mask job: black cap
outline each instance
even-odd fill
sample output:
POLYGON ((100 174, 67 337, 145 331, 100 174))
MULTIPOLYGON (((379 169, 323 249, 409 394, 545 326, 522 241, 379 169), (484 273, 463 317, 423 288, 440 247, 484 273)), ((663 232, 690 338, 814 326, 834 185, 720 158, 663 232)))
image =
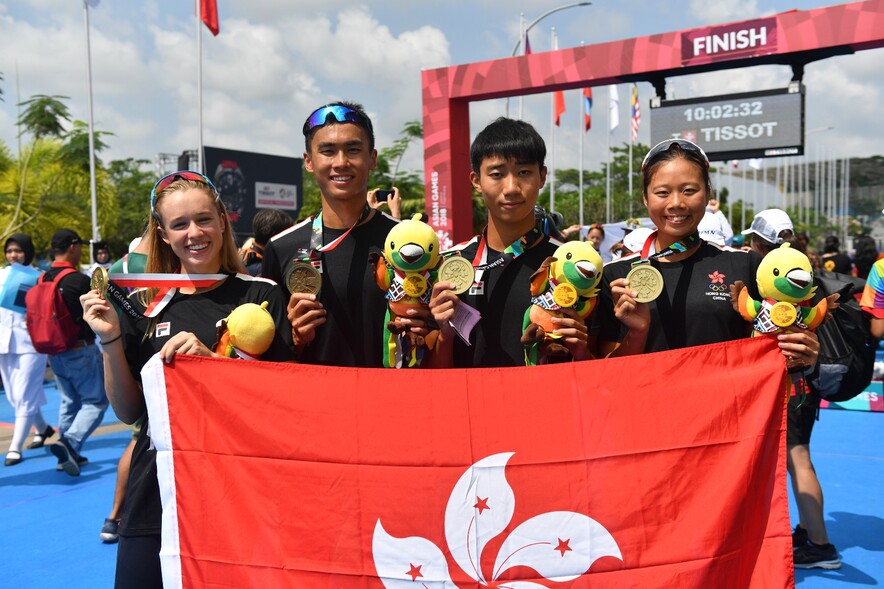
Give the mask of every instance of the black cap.
POLYGON ((61 252, 66 251, 72 244, 82 243, 82 239, 80 237, 74 230, 67 228, 59 228, 53 235, 51 241, 51 245, 54 251, 61 252))

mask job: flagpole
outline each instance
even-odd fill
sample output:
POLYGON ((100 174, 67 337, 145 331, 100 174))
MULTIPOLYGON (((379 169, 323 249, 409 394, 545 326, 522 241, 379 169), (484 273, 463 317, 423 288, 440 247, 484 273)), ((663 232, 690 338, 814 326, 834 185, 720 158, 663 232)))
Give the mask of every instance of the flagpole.
MULTIPOLYGON (((555 142, 556 112, 556 108, 555 104, 556 98, 556 92, 550 93, 551 103, 551 142, 549 174, 550 184, 550 200, 549 211, 554 213, 555 207, 555 160, 556 146, 555 142)), ((557 40, 555 27, 551 27, 551 51, 557 50, 557 40)))
POLYGON ((579 146, 579 179, 578 183, 579 197, 579 224, 582 228, 584 224, 584 186, 583 177, 584 155, 584 136, 586 131, 585 120, 585 110, 584 103, 586 99, 582 90, 578 96, 580 104, 577 110, 578 126, 580 139, 579 146))
MULTIPOLYGON (((524 13, 520 13, 520 27, 522 42, 522 56, 526 55, 527 43, 526 44, 527 37, 526 22, 525 18, 524 13)), ((518 119, 523 121, 523 97, 521 94, 519 97, 519 112, 518 119)))
POLYGON ((609 130, 607 136, 607 148, 606 185, 606 223, 611 223, 611 151, 611 136, 613 131, 610 127, 612 119, 610 104, 610 87, 609 90, 608 126, 609 130))
POLYGON ((197 36, 197 65, 198 73, 197 77, 198 83, 198 139, 197 162, 197 171, 204 173, 203 166, 203 123, 202 100, 202 69, 201 48, 202 30, 201 9, 199 0, 195 0, 197 36))
POLYGON ((741 184, 742 188, 741 195, 741 229, 745 227, 746 217, 746 192, 747 194, 746 185, 746 181, 747 181, 745 168, 742 171, 742 180, 741 184))
POLYGON ((92 239, 92 243, 90 243, 90 258, 92 253, 94 242, 100 241, 100 233, 98 228, 97 215, 96 183, 95 160, 93 103, 91 59, 91 51, 89 17, 89 7, 87 1, 83 0, 85 29, 86 33, 86 49, 88 101, 88 127, 89 149, 90 181, 91 207, 92 239))

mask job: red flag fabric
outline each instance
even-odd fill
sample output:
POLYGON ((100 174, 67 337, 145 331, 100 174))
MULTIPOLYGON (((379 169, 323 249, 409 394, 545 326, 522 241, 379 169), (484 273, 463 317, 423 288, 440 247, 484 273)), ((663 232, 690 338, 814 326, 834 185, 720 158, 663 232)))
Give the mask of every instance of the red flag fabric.
POLYGON ((219 23, 217 7, 217 0, 200 0, 200 5, 201 19, 214 36, 219 35, 219 23))
POLYGON ((556 126, 560 126, 560 122, 561 116, 565 111, 566 109, 563 91, 555 91, 554 94, 554 118, 556 126))
POLYGON ((730 587, 793 588, 792 553, 785 479, 785 362, 773 338, 758 338, 634 357, 525 368, 428 370, 355 369, 178 356, 171 366, 154 359, 142 371, 164 505, 162 562, 166 587, 220 587, 465 588, 516 586, 516 580, 538 587, 730 587))

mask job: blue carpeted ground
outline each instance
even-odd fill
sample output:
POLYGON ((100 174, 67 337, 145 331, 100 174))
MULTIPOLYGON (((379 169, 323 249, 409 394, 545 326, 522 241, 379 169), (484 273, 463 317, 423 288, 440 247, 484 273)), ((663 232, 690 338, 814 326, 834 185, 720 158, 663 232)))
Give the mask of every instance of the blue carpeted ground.
MULTIPOLYGON (((111 506, 118 459, 131 435, 126 431, 92 438, 84 450, 90 461, 78 479, 54 470, 56 459, 43 450, 25 451, 25 461, 14 467, 0 468, 0 556, 0 588, 22 588, 57 585, 67 589, 112 587, 116 547, 99 542, 100 528, 111 506)), ((837 571, 796 571, 796 585, 801 589, 846 589, 857 586, 874 586, 884 583, 884 510, 881 491, 884 487, 884 446, 881 435, 884 414, 825 409, 815 429, 812 446, 814 461, 825 492, 827 524, 831 538, 840 550, 845 564, 837 571)), ((53 386, 46 391, 51 403, 45 408, 45 415, 53 425, 57 422, 58 395, 53 386)), ((11 422, 11 410, 5 400, 0 400, 0 427, 11 422)), ((109 412, 105 422, 114 422, 113 414, 109 412)))

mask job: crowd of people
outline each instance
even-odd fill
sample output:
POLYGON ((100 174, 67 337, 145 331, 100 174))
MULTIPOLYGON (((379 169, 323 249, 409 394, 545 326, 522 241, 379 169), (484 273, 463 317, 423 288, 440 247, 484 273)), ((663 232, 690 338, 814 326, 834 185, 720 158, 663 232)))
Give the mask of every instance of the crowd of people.
MULTIPOLYGON (((265 303, 277 330, 262 360, 355 367, 382 367, 387 295, 376 284, 375 269, 367 261, 398 222, 401 200, 396 189, 383 201, 368 186, 369 173, 378 163, 372 122, 360 104, 339 101, 316 109, 304 122, 304 165, 320 187, 321 211, 296 225, 284 211, 263 210, 254 217, 254 238, 238 250, 225 205, 211 180, 197 171, 176 171, 159 179, 151 192, 146 231, 129 253, 110 267, 109 251, 89 269, 110 268, 112 273, 163 274, 170 288, 142 287, 130 293, 131 311, 123 312, 81 272, 61 273, 80 264, 82 241, 74 231, 60 228, 52 238, 54 261, 46 277, 58 279, 58 288, 80 329, 76 345, 48 358, 62 399, 57 441, 49 446, 61 470, 75 477, 86 462, 82 449, 110 404, 119 420, 134 425, 132 442, 121 457, 113 507, 102 530, 102 539, 118 540, 116 587, 160 587, 161 505, 140 370, 155 353, 170 364, 177 353, 215 357, 216 325, 242 303, 265 303), (289 292, 293 272, 318 274, 322 288, 289 292)), ((669 350, 748 337, 751 327, 735 310, 727 286, 739 282, 758 300, 756 271, 764 255, 788 239, 804 249, 786 213, 775 209, 759 212, 748 229, 735 236, 712 198, 709 160, 698 144, 678 139, 661 142, 647 153, 641 168, 641 192, 649 226, 633 225, 610 253, 612 261, 604 266, 598 307, 587 321, 566 307, 551 321, 568 354, 548 361, 580 361, 669 350), (662 293, 652 301, 640 297, 627 276, 636 264, 654 268, 662 280, 662 293), (707 289, 711 276, 726 276, 729 284, 707 289)), ((484 231, 443 254, 463 257, 472 264, 476 276, 467 290, 442 279, 429 287, 426 304, 395 318, 397 329, 429 341, 422 368, 525 366, 522 316, 532 303, 531 276, 557 249, 556 237, 587 240, 601 251, 607 228, 600 224, 557 230, 560 221, 535 208, 547 176, 545 142, 529 123, 500 117, 478 133, 470 148, 470 181, 485 203, 488 215, 484 231), (468 310, 478 311, 479 320, 468 333, 457 332, 457 317, 468 310)), ((28 448, 40 447, 56 434, 39 410, 46 402, 42 386, 47 358, 30 347, 23 314, 0 307, 0 371, 17 418, 5 465, 21 462, 24 441, 31 427, 37 432, 28 448)), ((841 560, 826 534, 821 491, 810 460, 809 440, 820 399, 794 396, 788 407, 788 461, 801 519, 793 533, 795 566, 837 568, 841 560)), ((818 358, 820 341, 811 331, 791 327, 776 336, 780 350, 800 375, 812 372, 818 358)), ((879 338, 884 326, 883 263, 869 264, 857 245, 856 272, 868 274, 872 292, 864 299, 879 338)), ((16 233, 4 243, 8 263, 30 265, 35 255, 30 238, 16 233)), ((816 259, 819 268, 851 272, 835 239, 816 259)), ((9 269, 0 270, 0 289, 9 269)))

